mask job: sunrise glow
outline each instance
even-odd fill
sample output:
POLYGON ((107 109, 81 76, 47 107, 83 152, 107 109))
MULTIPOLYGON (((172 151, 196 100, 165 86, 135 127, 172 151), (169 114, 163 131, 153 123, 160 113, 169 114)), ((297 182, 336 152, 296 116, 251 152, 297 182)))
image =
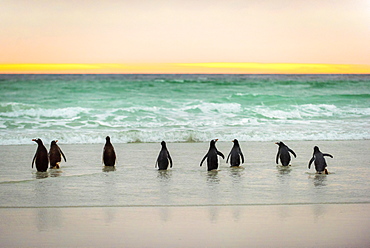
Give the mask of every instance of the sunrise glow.
POLYGON ((55 74, 75 74, 79 73, 88 74, 140 74, 163 73, 197 73, 236 74, 370 74, 370 65, 357 65, 335 64, 301 64, 279 63, 151 63, 143 63, 141 64, 0 64, 0 73, 3 74, 55 74))

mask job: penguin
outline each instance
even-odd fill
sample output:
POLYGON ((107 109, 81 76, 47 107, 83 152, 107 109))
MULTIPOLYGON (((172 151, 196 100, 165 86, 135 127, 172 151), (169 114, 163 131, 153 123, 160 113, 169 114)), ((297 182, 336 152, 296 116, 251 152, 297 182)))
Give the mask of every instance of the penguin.
POLYGON ((116 156, 114 148, 110 141, 110 137, 108 135, 106 138, 106 142, 103 151, 103 161, 105 166, 115 166, 116 156))
POLYGON ((66 158, 64 154, 60 148, 57 144, 58 140, 53 140, 51 143, 49 153, 50 169, 59 169, 60 167, 60 165, 62 155, 66 163, 66 158))
POLYGON ((276 157, 276 164, 278 164, 279 156, 280 158, 281 164, 284 166, 288 166, 291 160, 291 156, 290 156, 289 152, 293 154, 296 159, 296 155, 294 151, 292 150, 282 142, 277 142, 274 144, 277 144, 279 146, 278 151, 276 157))
POLYGON ((156 162, 155 168, 158 165, 159 170, 167 170, 169 162, 170 164, 170 168, 172 168, 172 159, 168 150, 166 146, 166 142, 164 141, 162 141, 161 144, 162 147, 156 162))
POLYGON ((243 154, 239 145, 239 143, 237 139, 235 139, 231 142, 234 142, 234 144, 227 158, 227 160, 226 162, 227 164, 230 157, 230 163, 231 167, 238 166, 240 165, 240 156, 243 164, 244 162, 244 158, 243 154))
POLYGON ((207 153, 202 160, 200 164, 201 167, 203 162, 207 157, 207 163, 208 171, 215 170, 218 168, 218 160, 217 155, 221 156, 224 160, 224 155, 219 151, 217 149, 215 145, 218 140, 219 139, 215 139, 210 141, 210 147, 207 153))
POLYGON ((313 161, 314 161, 316 171, 318 174, 322 174, 323 171, 326 174, 328 174, 328 172, 326 168, 327 166, 324 156, 328 156, 332 158, 334 157, 331 154, 323 153, 319 150, 319 147, 315 146, 314 149, 313 156, 309 162, 308 166, 309 170, 313 161))
POLYGON ((32 139, 32 141, 36 142, 38 145, 37 149, 32 162, 32 169, 33 167, 34 162, 36 162, 36 167, 37 171, 41 172, 45 172, 47 171, 49 162, 47 149, 45 147, 41 139, 32 139))

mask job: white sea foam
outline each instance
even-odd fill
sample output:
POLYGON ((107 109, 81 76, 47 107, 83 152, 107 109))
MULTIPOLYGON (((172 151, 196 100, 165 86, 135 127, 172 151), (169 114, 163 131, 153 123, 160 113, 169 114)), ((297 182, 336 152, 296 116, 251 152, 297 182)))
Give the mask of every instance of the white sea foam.
POLYGON ((13 111, 5 112, 1 112, 0 116, 7 117, 17 118, 18 117, 24 117, 45 118, 72 118, 77 116, 82 113, 88 113, 89 111, 90 110, 79 107, 72 107, 64 108, 52 109, 38 108, 20 109, 14 106, 13 111))
MULTIPOLYGON (((359 118, 367 115, 370 109, 355 109, 348 107, 340 109, 335 106, 329 105, 314 106, 310 104, 285 109, 273 109, 273 107, 261 106, 255 108, 247 107, 243 109, 239 104, 203 104, 202 112, 188 113, 189 107, 165 109, 156 107, 144 108, 147 113, 141 114, 142 108, 123 108, 104 111, 82 108, 64 108, 46 112, 40 109, 1 113, 2 119, 0 123, 0 144, 28 144, 32 138, 43 137, 47 140, 58 139, 66 143, 100 143, 100 138, 110 134, 116 136, 116 142, 122 143, 133 142, 159 142, 164 139, 170 142, 207 141, 215 137, 227 140, 238 137, 241 141, 300 140, 331 140, 370 139, 370 124, 367 118, 359 118), (334 115, 341 115, 340 119, 330 119, 334 115), (221 108, 223 112, 218 112, 221 108)), ((198 108, 197 104, 190 109, 198 108)))
POLYGON ((63 143, 103 143, 105 136, 110 135, 116 143, 145 142, 159 142, 163 140, 170 142, 208 142, 210 139, 217 138, 221 140, 230 140, 237 138, 241 141, 263 141, 286 140, 349 140, 370 139, 370 124, 366 122, 358 122, 356 131, 351 127, 347 127, 345 123, 337 122, 315 121, 310 123, 301 122, 289 123, 285 122, 270 124, 272 123, 258 123, 243 125, 218 126, 217 122, 207 125, 195 127, 168 127, 159 125, 150 127, 124 128, 113 128, 102 125, 89 129, 83 128, 59 129, 32 129, 27 132, 19 131, 0 132, 0 145, 19 144, 30 144, 32 138, 41 138, 47 143, 54 139, 58 139, 63 143))
POLYGON ((88 78, 77 76, 42 76, 42 83, 54 89, 58 96, 63 95, 59 100, 49 96, 40 97, 40 89, 31 87, 38 76, 29 77, 33 79, 29 83, 26 76, 11 82, 11 86, 17 86, 0 92, 0 144, 29 144, 30 139, 38 137, 48 140, 57 138, 66 143, 100 143, 101 137, 108 135, 115 136, 116 142, 124 143, 131 142, 157 142, 165 139, 172 142, 207 141, 213 138, 225 139, 236 138, 246 141, 251 140, 259 141, 270 140, 313 140, 370 139, 370 110, 368 77, 352 77, 286 76, 275 76, 211 75, 207 76, 191 75, 187 76, 165 75, 122 76, 85 76, 88 78), (33 100, 35 95, 41 99, 33 100), (24 89, 32 89, 29 93, 24 89), (52 81, 46 81, 50 77, 52 81))

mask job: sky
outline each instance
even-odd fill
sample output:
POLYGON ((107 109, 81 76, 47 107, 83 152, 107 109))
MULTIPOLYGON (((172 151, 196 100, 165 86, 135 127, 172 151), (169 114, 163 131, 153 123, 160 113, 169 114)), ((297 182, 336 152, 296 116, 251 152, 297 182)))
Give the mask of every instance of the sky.
POLYGON ((140 73, 191 72, 270 73, 308 72, 329 73, 370 73, 370 0, 208 0, 84 0, 0 0, 0 73, 43 72, 55 72, 140 73))

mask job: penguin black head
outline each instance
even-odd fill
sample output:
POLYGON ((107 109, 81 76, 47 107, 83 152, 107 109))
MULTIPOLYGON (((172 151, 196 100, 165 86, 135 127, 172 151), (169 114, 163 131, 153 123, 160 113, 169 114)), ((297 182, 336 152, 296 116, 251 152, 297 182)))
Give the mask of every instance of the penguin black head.
POLYGON ((235 142, 234 143, 235 146, 239 146, 239 143, 237 139, 235 139, 231 142, 235 142))
POLYGON ((161 142, 162 147, 166 147, 166 142, 164 141, 161 142))
POLYGON ((275 145, 276 143, 279 147, 284 146, 286 145, 284 143, 280 141, 281 142, 276 142, 275 145))
POLYGON ((314 154, 316 152, 320 152, 319 148, 320 147, 316 146, 314 148, 314 154))
POLYGON ((215 145, 218 140, 219 139, 213 139, 215 140, 211 140, 210 143, 210 147, 215 147, 215 145))
POLYGON ((106 141, 109 142, 110 142, 110 137, 108 136, 106 136, 106 141))
POLYGON ((39 145, 43 145, 43 144, 42 140, 38 138, 39 139, 33 139, 31 140, 35 142, 39 145))
POLYGON ((55 144, 59 141, 57 140, 53 140, 51 143, 51 145, 57 145, 55 144))

